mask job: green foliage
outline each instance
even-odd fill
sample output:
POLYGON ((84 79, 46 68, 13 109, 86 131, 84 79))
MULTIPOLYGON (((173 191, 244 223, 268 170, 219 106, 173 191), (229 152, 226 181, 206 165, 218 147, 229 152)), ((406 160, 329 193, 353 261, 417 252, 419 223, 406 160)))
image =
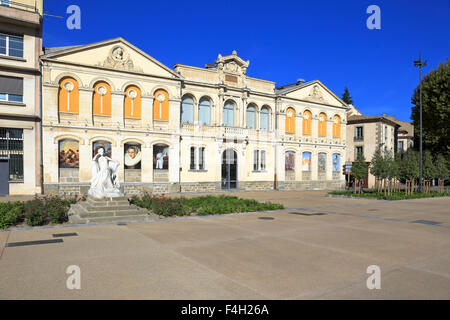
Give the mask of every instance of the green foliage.
POLYGON ((437 171, 435 165, 433 161, 433 158, 430 151, 426 150, 423 154, 423 175, 424 179, 429 180, 436 178, 436 175, 437 171))
POLYGON ((376 177, 380 177, 384 166, 384 161, 382 153, 380 149, 381 148, 377 148, 372 158, 370 166, 370 173, 374 176, 376 177))
POLYGON ((21 202, 17 202, 13 203, 7 202, 9 203, 0 203, 0 229, 4 229, 15 225, 21 221, 23 214, 23 205, 21 202))
POLYGON ((402 200, 422 198, 446 197, 450 197, 450 192, 444 192, 440 193, 436 192, 426 193, 417 193, 406 195, 402 192, 395 192, 391 195, 386 195, 386 197, 383 193, 373 192, 364 192, 359 194, 355 194, 350 191, 332 191, 328 194, 335 195, 339 195, 351 197, 375 198, 382 200, 402 200))
POLYGON ((445 157, 441 154, 438 154, 435 161, 435 178, 443 179, 448 177, 449 175, 449 171, 448 166, 447 166, 445 157))
POLYGON ((358 154, 356 161, 353 163, 351 175, 356 179, 360 180, 365 178, 367 175, 368 166, 365 160, 365 158, 363 154, 358 154))
POLYGON ((349 104, 353 104, 353 101, 351 96, 350 95, 349 91, 347 87, 345 87, 344 92, 342 96, 342 100, 346 103, 349 104))
MULTIPOLYGON (((437 69, 433 70, 426 74, 422 80, 423 94, 423 140, 424 148, 429 150, 434 154, 441 154, 448 159, 450 158, 450 100, 450 61, 447 57, 446 63, 440 63, 437 69)), ((420 84, 415 90, 412 97, 412 102, 415 106, 412 109, 412 113, 411 118, 414 122, 415 136, 418 140, 420 132, 420 84)), ((414 145, 419 146, 419 142, 414 145)))
POLYGON ((220 196, 210 196, 212 195, 190 198, 168 198, 164 195, 156 196, 150 194, 146 194, 141 197, 134 197, 131 202, 140 207, 148 209, 161 216, 179 216, 195 214, 199 216, 243 212, 250 212, 272 210, 283 209, 283 205, 268 203, 262 203, 255 200, 246 199, 242 199, 235 197, 222 195, 220 196))
POLYGON ((68 221, 68 212, 70 205, 85 200, 85 197, 62 198, 55 196, 51 197, 45 196, 41 198, 36 197, 34 200, 24 202, 6 203, 0 203, 0 229, 4 229, 18 224, 24 221, 30 226, 41 226, 49 223, 60 224, 68 221))
POLYGON ((419 164, 420 158, 419 154, 415 151, 411 150, 408 150, 404 155, 401 164, 401 172, 402 178, 408 179, 409 180, 418 178, 420 174, 420 166, 419 164))

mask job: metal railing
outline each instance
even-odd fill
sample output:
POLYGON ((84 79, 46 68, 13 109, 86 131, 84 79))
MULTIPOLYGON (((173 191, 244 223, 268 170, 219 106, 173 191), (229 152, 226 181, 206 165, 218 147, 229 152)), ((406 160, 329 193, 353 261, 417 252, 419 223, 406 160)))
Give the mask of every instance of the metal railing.
POLYGON ((38 13, 39 12, 36 1, 34 5, 31 5, 23 3, 13 1, 5 0, 0 0, 0 6, 4 7, 8 7, 22 10, 32 12, 38 13))

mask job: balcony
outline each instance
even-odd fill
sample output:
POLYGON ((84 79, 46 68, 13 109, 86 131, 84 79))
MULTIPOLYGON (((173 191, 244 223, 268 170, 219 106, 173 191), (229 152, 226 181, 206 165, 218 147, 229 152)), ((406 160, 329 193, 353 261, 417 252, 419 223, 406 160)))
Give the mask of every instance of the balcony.
POLYGON ((354 139, 355 142, 362 141, 360 142, 364 141, 364 137, 362 136, 355 136, 354 139))
POLYGON ((0 22, 14 20, 14 23, 19 24, 26 26, 40 27, 41 17, 40 8, 35 4, 32 5, 19 2, 11 1, 0 1, 0 22))

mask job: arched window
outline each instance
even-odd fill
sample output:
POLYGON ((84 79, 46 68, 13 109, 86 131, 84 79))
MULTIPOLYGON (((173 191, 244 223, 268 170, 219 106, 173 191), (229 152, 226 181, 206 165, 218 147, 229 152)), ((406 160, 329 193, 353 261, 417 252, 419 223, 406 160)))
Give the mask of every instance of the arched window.
POLYGON ((105 82, 99 82, 94 86, 93 105, 93 115, 111 116, 111 88, 109 84, 105 82))
POLYGON ((260 116, 260 130, 269 130, 270 126, 270 111, 268 107, 264 107, 261 109, 260 116))
POLYGON ((63 112, 78 113, 79 111, 79 87, 78 83, 75 79, 68 77, 61 79, 59 87, 59 112, 63 112))
POLYGON ((131 118, 140 119, 141 117, 141 92, 139 88, 135 86, 130 86, 125 90, 124 111, 124 117, 127 118, 131 118))
POLYGON ((326 114, 324 113, 320 113, 319 116, 319 122, 318 131, 318 135, 322 137, 326 136, 326 114))
POLYGON ((225 104, 224 108, 223 117, 223 125, 228 126, 234 126, 234 106, 235 108, 234 102, 230 101, 227 101, 225 104))
POLYGON ((169 97, 168 92, 162 89, 158 89, 154 94, 153 109, 153 119, 156 120, 165 121, 169 121, 169 97))
POLYGON ((311 135, 311 121, 312 115, 310 111, 306 110, 303 114, 303 134, 311 135))
POLYGON ((181 122, 184 123, 189 123, 193 124, 194 122, 194 101, 191 97, 187 96, 183 97, 181 107, 181 122))
POLYGON ((311 159, 311 152, 303 152, 302 157, 302 171, 305 172, 310 172, 311 170, 311 163, 312 165, 311 159))
POLYGON ((285 124, 286 128, 285 129, 286 133, 295 133, 295 110, 292 108, 288 108, 286 111, 286 119, 285 124))
POLYGON ((246 114, 246 124, 247 128, 254 129, 256 128, 256 107, 252 104, 251 104, 247 107, 246 114))
POLYGON ((210 125, 211 123, 211 104, 208 98, 203 98, 200 100, 199 107, 199 123, 202 125, 210 125))
POLYGON ((333 119, 333 137, 338 138, 341 136, 341 120, 340 116, 336 115, 335 115, 333 119))

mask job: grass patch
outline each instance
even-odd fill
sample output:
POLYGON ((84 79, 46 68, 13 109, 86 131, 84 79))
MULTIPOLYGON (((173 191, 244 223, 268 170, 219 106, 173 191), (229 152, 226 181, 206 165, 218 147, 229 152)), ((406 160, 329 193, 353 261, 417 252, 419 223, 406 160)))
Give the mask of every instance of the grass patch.
POLYGON ((266 202, 262 203, 255 200, 243 199, 237 197, 221 195, 219 196, 210 196, 212 195, 190 198, 167 198, 164 194, 159 196, 150 194, 146 194, 142 196, 136 196, 132 198, 132 203, 140 207, 145 208, 160 216, 168 217, 173 216, 187 216, 192 215, 203 216, 221 214, 251 212, 277 210, 284 209, 283 205, 266 202))
POLYGON ((360 194, 356 192, 356 194, 349 190, 345 191, 332 191, 328 193, 331 195, 339 195, 355 197, 362 198, 375 198, 381 200, 403 200, 412 199, 429 198, 442 197, 446 197, 450 196, 450 192, 438 193, 439 192, 421 193, 416 193, 406 196, 404 192, 397 192, 390 195, 386 195, 385 197, 383 192, 379 193, 374 191, 366 191, 360 194))

